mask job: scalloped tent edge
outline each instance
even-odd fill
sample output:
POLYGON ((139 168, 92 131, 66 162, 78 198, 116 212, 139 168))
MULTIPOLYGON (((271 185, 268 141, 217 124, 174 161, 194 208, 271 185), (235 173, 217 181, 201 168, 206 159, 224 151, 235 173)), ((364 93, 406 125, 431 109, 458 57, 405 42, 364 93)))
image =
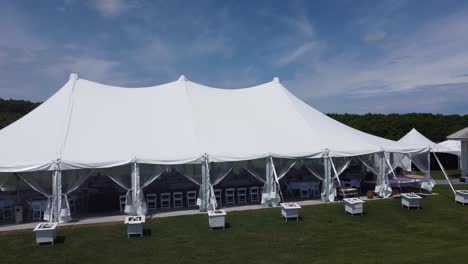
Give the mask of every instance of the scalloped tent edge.
POLYGON ((427 152, 428 146, 411 146, 371 135, 352 128, 332 119, 303 102, 287 90, 276 77, 270 82, 244 89, 222 89, 209 87, 190 81, 184 76, 173 82, 147 88, 123 88, 105 85, 79 78, 76 74, 71 74, 68 82, 45 102, 22 118, 0 131, 0 172, 14 172, 111 167, 131 163, 168 164, 201 163, 204 157, 211 162, 241 161, 269 157, 295 159, 329 157, 348 157, 380 152, 415 153, 427 152))

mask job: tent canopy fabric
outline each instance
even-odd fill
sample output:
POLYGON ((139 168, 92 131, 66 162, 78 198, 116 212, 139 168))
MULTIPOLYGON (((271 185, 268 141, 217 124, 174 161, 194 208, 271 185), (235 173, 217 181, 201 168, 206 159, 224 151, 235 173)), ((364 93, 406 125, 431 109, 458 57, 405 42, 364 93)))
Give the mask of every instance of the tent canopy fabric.
POLYGON ((442 144, 442 143, 439 144, 435 143, 426 137, 414 128, 398 141, 398 142, 409 146, 430 146, 431 152, 450 153, 448 154, 460 155, 460 148, 458 145, 458 148, 452 144, 450 144, 450 145, 446 143, 442 144))
POLYGON ((438 143, 439 146, 450 149, 452 152, 450 153, 458 156, 460 156, 461 152, 461 142, 457 140, 448 140, 438 143))
POLYGON ((0 131, 0 172, 79 169, 86 168, 104 168, 131 163, 168 164, 201 163, 204 156, 212 162, 251 160, 270 156, 280 158, 320 158, 326 152, 329 157, 355 156, 379 152, 418 153, 426 152, 429 147, 408 145, 370 135, 337 122, 303 102, 288 91, 276 78, 271 82, 248 88, 238 89, 221 89, 209 87, 189 81, 183 76, 176 81, 152 87, 140 88, 125 88, 109 86, 78 78, 76 74, 72 74, 69 81, 50 98, 24 117, 0 131))

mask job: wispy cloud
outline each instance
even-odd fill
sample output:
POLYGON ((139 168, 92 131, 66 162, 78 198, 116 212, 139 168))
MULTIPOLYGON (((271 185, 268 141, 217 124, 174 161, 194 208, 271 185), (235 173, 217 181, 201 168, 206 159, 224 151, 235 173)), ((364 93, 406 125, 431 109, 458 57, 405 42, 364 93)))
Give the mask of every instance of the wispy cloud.
POLYGON ((387 33, 382 31, 377 31, 379 32, 375 32, 367 34, 365 40, 368 41, 379 41, 385 39, 385 38, 387 35, 387 33))
POLYGON ((318 44, 315 42, 307 42, 300 46, 295 49, 289 51, 284 54, 274 61, 275 65, 280 66, 285 66, 293 62, 302 57, 308 53, 312 51, 318 47, 318 44))
POLYGON ((426 112, 452 114, 460 114, 460 110, 463 109, 466 102, 466 91, 468 83, 462 83, 460 84, 445 84, 430 86, 419 87, 407 92, 403 95, 398 92, 378 93, 366 96, 356 95, 348 95, 344 96, 336 95, 317 98, 311 98, 308 102, 322 111, 327 112, 350 112, 362 114, 369 113, 397 113, 420 112, 426 112))
POLYGON ((128 9, 128 3, 125 2, 125 0, 91 0, 91 6, 97 11, 101 14, 105 16, 115 16, 120 14, 126 10, 128 9))
MULTIPOLYGON (((460 84, 458 90, 464 90, 468 97, 468 75, 466 75, 466 61, 468 61, 468 52, 465 47, 468 42, 468 10, 464 10, 456 14, 433 20, 401 38, 397 45, 383 49, 383 54, 372 59, 366 58, 354 51, 345 51, 340 54, 324 59, 319 60, 305 68, 297 71, 296 76, 288 82, 298 95, 304 98, 324 97, 340 95, 350 96, 354 95, 379 96, 395 92, 408 93, 416 90, 421 91, 430 86, 442 86, 455 83, 460 84)), ((376 40, 386 36, 386 34, 376 34, 370 38, 376 40)))
MULTIPOLYGON (((181 74, 186 74, 190 79, 213 86, 231 88, 254 85, 278 76, 286 86, 302 99, 341 110, 358 111, 392 111, 399 105, 401 109, 410 109, 398 103, 398 96, 414 98, 418 94, 437 109, 442 102, 447 105, 467 96, 468 77, 466 67, 468 59, 468 11, 461 8, 454 14, 455 8, 420 13, 409 7, 419 6, 404 0, 357 3, 342 0, 343 9, 333 4, 304 1, 276 2, 279 6, 257 2, 244 6, 236 2, 202 1, 193 2, 181 1, 102 0, 68 0, 62 3, 66 8, 60 9, 55 3, 45 1, 51 8, 28 10, 24 5, 11 2, 0 2, 0 96, 40 100, 45 99, 66 81, 70 72, 78 72, 81 77, 118 86, 142 86, 174 80, 181 74), (372 101, 379 101, 379 108, 372 106, 372 101), (76 28, 70 35, 70 28, 76 28)), ((430 105, 417 101, 412 106, 430 110, 430 105)))
POLYGON ((304 61, 310 61, 312 57, 320 56, 321 48, 321 44, 317 37, 317 34, 314 26, 306 15, 306 8, 303 2, 299 1, 293 5, 293 11, 292 15, 289 15, 279 18, 286 25, 287 29, 280 37, 279 44, 273 45, 272 52, 277 53, 273 56, 273 66, 278 67, 285 67, 295 62, 304 61))

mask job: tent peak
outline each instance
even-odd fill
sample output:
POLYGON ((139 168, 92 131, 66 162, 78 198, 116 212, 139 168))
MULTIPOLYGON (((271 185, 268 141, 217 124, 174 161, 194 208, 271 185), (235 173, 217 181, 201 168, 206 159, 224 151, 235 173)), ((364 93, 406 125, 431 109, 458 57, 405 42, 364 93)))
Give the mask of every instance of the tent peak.
POLYGON ((179 81, 185 81, 183 82, 188 81, 187 77, 185 75, 181 75, 178 80, 179 81))
POLYGON ((280 81, 278 77, 274 77, 272 81, 274 83, 280 83, 280 81))
POLYGON ((74 81, 78 79, 78 74, 76 73, 71 73, 69 79, 70 81, 74 81))

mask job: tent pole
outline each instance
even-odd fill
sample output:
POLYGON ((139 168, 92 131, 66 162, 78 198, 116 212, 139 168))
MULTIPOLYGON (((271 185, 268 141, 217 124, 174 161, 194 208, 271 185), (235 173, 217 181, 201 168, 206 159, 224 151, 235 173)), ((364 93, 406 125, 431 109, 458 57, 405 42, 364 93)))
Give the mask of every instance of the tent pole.
POLYGON ((345 193, 343 189, 343 186, 340 179, 339 180, 339 176, 333 161, 331 157, 327 158, 329 159, 330 163, 336 177, 342 192, 343 197, 346 198, 347 198, 345 193))
POLYGON ((280 197, 280 201, 284 201, 284 200, 281 189, 279 181, 276 170, 276 168, 275 168, 273 159, 270 155, 271 165, 271 166, 275 181, 275 183, 278 189, 280 197))
MULTIPOLYGON (((429 184, 432 185, 431 182, 432 182, 431 173, 431 161, 430 163, 431 157, 431 152, 430 149, 427 155, 428 168, 426 177, 429 179, 429 184)), ((432 193, 432 189, 431 187, 431 191, 432 193)))
POLYGON ((322 158, 323 158, 324 164, 324 181, 323 183, 324 187, 324 191, 323 195, 322 200, 326 202, 334 202, 334 196, 333 199, 330 199, 331 195, 330 191, 331 187, 330 185, 334 183, 331 182, 331 168, 330 163, 328 157, 328 151, 329 150, 325 151, 322 158))
POLYGON ((56 218, 56 213, 57 209, 56 209, 58 206, 56 196, 57 198, 57 167, 52 173, 52 195, 51 200, 52 198, 51 205, 51 206, 49 214, 49 222, 52 223, 56 218))
POLYGON ((209 164, 209 160, 206 154, 202 157, 202 186, 202 193, 200 194, 201 198, 201 200, 200 211, 204 211, 208 210, 210 191, 210 179, 209 164))
POLYGON ((139 165, 136 160, 132 163, 132 171, 131 175, 132 181, 132 196, 133 214, 138 215, 141 213, 141 203, 142 203, 140 194, 141 190, 139 170, 139 165))
POLYGON ((58 169, 56 173, 56 177, 57 195, 57 209, 56 222, 60 222, 60 217, 62 206, 62 174, 60 168, 58 169))
MULTIPOLYGON (((398 179, 395 173, 392 165, 389 159, 385 157, 386 162, 390 169, 393 176, 397 182, 399 190, 400 190, 400 194, 402 190, 399 180, 398 182, 398 179)), ((391 155, 393 155, 392 152, 391 155)))
POLYGON ((49 222, 59 222, 60 218, 61 206, 62 205, 61 200, 62 193, 61 174, 59 163, 57 163, 55 169, 52 173, 52 196, 51 207, 52 207, 50 211, 49 222))
POLYGON ((271 165, 271 161, 269 157, 267 158, 266 159, 266 168, 265 166, 267 186, 268 200, 266 201, 266 205, 267 207, 271 205, 272 205, 272 199, 271 194, 273 190, 272 187, 273 175, 271 165))
POLYGON ((454 193, 455 196, 456 194, 456 192, 450 180, 447 175, 445 170, 442 165, 439 159, 438 160, 438 156, 434 153, 436 152, 433 153, 439 166, 441 169, 448 183, 451 188, 453 193, 454 193))
POLYGON ((378 177, 380 181, 380 191, 379 196, 383 197, 381 198, 386 198, 388 197, 386 193, 387 189, 390 185, 385 182, 388 181, 388 178, 385 171, 385 161, 386 157, 385 155, 385 151, 382 151, 377 154, 379 158, 379 173, 378 177))

